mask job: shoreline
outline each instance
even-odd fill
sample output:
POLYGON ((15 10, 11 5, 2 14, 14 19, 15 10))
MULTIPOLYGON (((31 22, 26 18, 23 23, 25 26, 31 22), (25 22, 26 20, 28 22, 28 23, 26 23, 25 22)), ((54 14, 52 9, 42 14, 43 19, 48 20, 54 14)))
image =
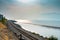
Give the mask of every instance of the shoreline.
MULTIPOLYGON (((59 38, 53 35, 52 35, 48 37, 49 36, 44 36, 44 34, 43 37, 47 37, 47 38, 51 37, 51 36, 55 37, 59 39, 59 38)), ((35 34, 37 34, 41 36, 42 36, 42 35, 39 34, 31 31, 29 31, 35 34)), ((29 26, 30 23, 21 23, 24 24, 28 24, 29 26)), ((55 28, 51 28, 54 29, 55 31, 55 28)), ((20 24, 18 23, 17 23, 18 25, 20 24)), ((47 28, 49 28, 48 26, 47 28)), ((32 25, 33 24, 31 24, 31 25, 32 25)), ((40 24, 40 26, 41 26, 41 25, 40 24)), ((34 27, 34 26, 33 25, 33 27, 34 27)))
MULTIPOLYGON (((49 40, 51 38, 56 39, 54 38, 58 39, 58 38, 52 35, 49 37, 45 37, 37 33, 26 30, 27 31, 32 34, 39 37, 40 39, 41 37, 45 39, 45 40, 49 40)), ((18 25, 20 24, 15 24, 18 25)), ((23 29, 22 26, 21 28, 23 29)), ((25 30, 25 29, 24 28, 24 30, 25 30)))

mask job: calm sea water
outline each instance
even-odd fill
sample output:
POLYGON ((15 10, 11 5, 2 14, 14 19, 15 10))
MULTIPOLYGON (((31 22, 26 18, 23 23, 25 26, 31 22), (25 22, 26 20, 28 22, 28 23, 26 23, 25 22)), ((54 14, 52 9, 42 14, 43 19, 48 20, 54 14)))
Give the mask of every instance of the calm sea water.
POLYGON ((51 21, 47 20, 33 20, 33 22, 32 20, 33 24, 37 24, 46 25, 58 27, 60 27, 60 21, 56 20, 58 21, 54 20, 49 20, 51 21))
MULTIPOLYGON (((57 29, 45 27, 36 25, 28 24, 26 24, 18 22, 16 23, 22 26, 22 28, 24 28, 26 30, 37 33, 45 37, 49 37, 53 35, 53 36, 58 38, 58 40, 60 40, 60 29, 57 29)), ((33 24, 42 24, 51 26, 60 27, 60 21, 33 21, 33 24)))

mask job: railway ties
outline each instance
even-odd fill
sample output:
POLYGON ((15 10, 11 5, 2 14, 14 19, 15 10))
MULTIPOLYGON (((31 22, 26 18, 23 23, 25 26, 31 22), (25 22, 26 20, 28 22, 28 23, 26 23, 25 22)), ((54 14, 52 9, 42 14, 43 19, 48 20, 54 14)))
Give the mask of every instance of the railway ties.
MULTIPOLYGON (((18 27, 16 26, 11 22, 9 22, 11 26, 17 30, 22 34, 20 35, 18 36, 21 36, 23 34, 25 36, 28 38, 30 39, 28 40, 39 40, 36 38, 24 31, 19 29, 20 28, 16 28, 18 27)), ((16 34, 16 33, 15 32, 15 34, 16 34)))

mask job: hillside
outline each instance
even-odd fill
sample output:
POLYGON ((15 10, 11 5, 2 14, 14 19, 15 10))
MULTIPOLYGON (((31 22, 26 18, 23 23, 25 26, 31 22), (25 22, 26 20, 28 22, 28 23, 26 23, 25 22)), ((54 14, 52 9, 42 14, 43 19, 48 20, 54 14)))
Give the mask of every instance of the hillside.
POLYGON ((0 40, 18 40, 17 37, 13 34, 14 33, 9 30, 9 28, 8 30, 6 26, 1 23, 0 24, 0 40))

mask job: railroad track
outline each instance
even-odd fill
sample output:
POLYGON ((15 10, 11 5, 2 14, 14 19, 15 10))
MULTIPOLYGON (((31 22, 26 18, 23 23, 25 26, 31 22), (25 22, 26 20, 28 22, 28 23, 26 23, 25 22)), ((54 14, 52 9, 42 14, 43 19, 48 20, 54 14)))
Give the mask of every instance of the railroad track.
POLYGON ((11 26, 15 28, 17 30, 22 34, 31 40, 38 40, 38 39, 30 35, 24 31, 19 29, 20 28, 16 28, 18 27, 14 24, 15 23, 9 22, 11 26))

